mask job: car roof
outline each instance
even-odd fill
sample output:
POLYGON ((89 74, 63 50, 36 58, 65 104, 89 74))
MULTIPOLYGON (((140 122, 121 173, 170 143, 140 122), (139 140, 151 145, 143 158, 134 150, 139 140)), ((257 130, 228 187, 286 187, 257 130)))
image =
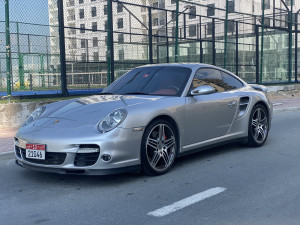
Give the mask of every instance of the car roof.
POLYGON ((164 63, 160 64, 149 64, 138 67, 138 68, 147 67, 157 67, 161 66, 168 67, 174 66, 190 68, 193 69, 195 67, 199 68, 202 67, 215 67, 213 66, 208 64, 198 63, 164 63))

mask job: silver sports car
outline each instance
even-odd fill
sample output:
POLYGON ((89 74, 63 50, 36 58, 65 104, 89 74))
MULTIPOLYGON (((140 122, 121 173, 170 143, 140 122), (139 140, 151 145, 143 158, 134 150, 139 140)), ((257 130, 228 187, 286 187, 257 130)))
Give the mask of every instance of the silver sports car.
POLYGON ((113 83, 98 95, 53 103, 35 110, 19 130, 15 137, 15 147, 16 163, 23 167, 40 171, 61 173, 84 174, 108 174, 135 171, 141 171, 149 175, 158 175, 168 172, 177 157, 214 146, 230 142, 241 142, 249 146, 258 147, 263 145, 266 141, 271 124, 272 112, 272 105, 264 93, 266 87, 257 85, 250 85, 228 71, 210 65, 200 64, 160 64, 138 67, 128 72, 113 83))

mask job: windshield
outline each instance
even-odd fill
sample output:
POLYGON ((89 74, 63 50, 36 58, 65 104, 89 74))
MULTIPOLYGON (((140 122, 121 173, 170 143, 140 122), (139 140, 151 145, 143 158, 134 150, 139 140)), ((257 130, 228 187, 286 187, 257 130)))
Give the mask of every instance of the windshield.
POLYGON ((156 66, 154 67, 148 67, 136 68, 130 71, 121 77, 105 89, 101 94, 105 94, 105 93, 125 95, 127 94, 138 95, 138 94, 145 95, 151 95, 174 96, 179 96, 182 94, 192 70, 188 68, 175 66, 171 67, 156 66))

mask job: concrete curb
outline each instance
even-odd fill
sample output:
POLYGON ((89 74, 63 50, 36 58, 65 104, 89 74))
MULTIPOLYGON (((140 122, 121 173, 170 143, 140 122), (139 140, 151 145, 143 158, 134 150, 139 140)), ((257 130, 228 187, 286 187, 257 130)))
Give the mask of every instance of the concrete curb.
POLYGON ((291 112, 300 110, 300 107, 292 107, 288 108, 276 109, 274 109, 274 113, 287 112, 291 112))
POLYGON ((8 152, 4 152, 0 153, 0 162, 2 160, 13 159, 15 156, 14 151, 10 151, 8 152))

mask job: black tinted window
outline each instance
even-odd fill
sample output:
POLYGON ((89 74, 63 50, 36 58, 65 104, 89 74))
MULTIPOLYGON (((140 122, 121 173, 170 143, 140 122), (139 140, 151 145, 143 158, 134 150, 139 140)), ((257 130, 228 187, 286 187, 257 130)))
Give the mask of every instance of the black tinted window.
POLYGON ((223 82, 228 86, 227 90, 237 89, 243 87, 243 84, 237 79, 229 74, 228 74, 224 72, 222 72, 222 74, 223 82))
POLYGON ((160 67, 157 66, 153 67, 148 67, 136 68, 124 75, 108 87, 103 93, 123 94, 140 93, 152 95, 180 96, 185 88, 188 78, 190 77, 191 69, 182 67, 160 67))

